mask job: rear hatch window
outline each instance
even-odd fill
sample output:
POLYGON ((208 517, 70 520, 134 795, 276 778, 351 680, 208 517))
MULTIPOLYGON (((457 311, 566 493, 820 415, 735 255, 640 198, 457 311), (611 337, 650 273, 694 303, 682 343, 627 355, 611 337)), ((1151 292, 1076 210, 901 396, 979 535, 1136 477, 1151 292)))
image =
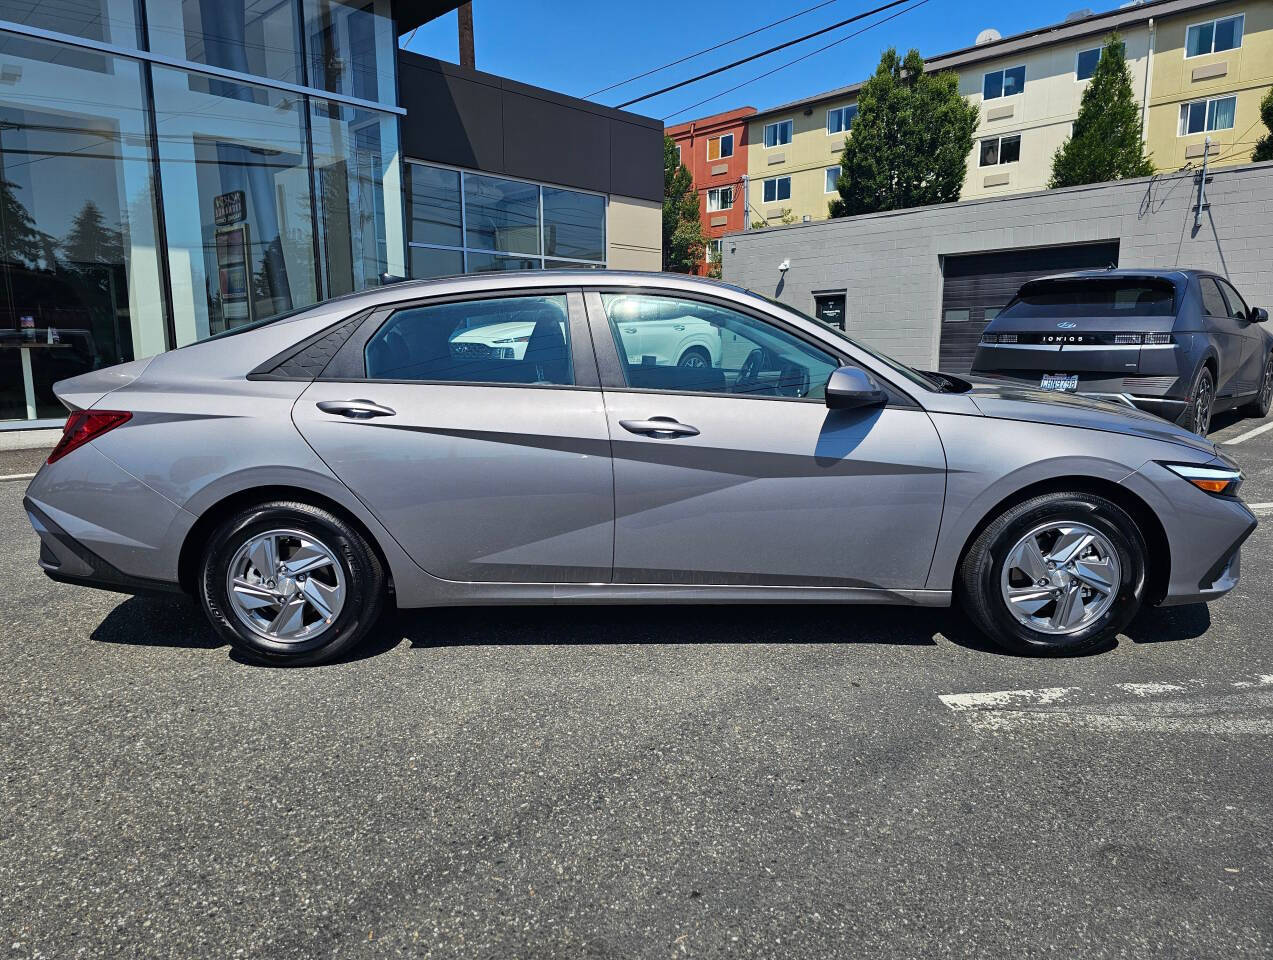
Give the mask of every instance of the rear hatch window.
POLYGON ((1098 318, 1105 320, 1123 318, 1170 317, 1175 315, 1175 287, 1170 281, 1153 278, 1120 277, 1046 280, 1033 281, 1024 285, 1018 295, 997 315, 999 320, 1066 319, 1098 318))

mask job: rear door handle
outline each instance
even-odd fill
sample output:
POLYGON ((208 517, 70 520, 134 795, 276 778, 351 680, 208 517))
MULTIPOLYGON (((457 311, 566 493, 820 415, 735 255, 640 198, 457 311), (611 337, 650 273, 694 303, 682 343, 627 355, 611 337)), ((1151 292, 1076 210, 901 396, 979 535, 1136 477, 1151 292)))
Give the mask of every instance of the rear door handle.
POLYGON ((324 413, 335 414, 352 419, 367 419, 386 416, 394 416, 397 412, 391 408, 363 399, 353 399, 342 401, 321 401, 316 404, 317 408, 324 413))
POLYGON ((620 425, 629 432, 663 438, 672 438, 680 436, 697 436, 700 432, 696 427, 680 423, 671 418, 663 417, 654 417, 646 420, 619 420, 620 425))

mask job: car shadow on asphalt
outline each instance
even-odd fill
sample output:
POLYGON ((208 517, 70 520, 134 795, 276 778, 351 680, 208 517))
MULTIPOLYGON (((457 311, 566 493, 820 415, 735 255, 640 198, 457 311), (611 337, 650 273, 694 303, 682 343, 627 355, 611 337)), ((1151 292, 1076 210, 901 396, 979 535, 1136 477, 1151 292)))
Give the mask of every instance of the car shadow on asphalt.
MULTIPOLYGON (((360 647, 335 663, 346 663, 378 656, 400 647, 405 640, 413 650, 463 646, 637 644, 875 644, 932 648, 944 640, 977 653, 1013 657, 987 640, 958 609, 926 609, 879 606, 719 605, 629 605, 619 606, 541 606, 459 607, 388 612, 372 636, 360 647)), ((213 631, 194 602, 184 597, 138 596, 122 601, 92 630, 91 639, 103 643, 212 650, 226 645, 213 631)), ((1133 643, 1144 644, 1191 640, 1204 635, 1212 623, 1206 604, 1144 610, 1122 634, 1133 643)), ((1116 640, 1083 655, 1101 655, 1117 646, 1116 640)), ((233 651, 230 657, 245 664, 257 665, 233 651)))

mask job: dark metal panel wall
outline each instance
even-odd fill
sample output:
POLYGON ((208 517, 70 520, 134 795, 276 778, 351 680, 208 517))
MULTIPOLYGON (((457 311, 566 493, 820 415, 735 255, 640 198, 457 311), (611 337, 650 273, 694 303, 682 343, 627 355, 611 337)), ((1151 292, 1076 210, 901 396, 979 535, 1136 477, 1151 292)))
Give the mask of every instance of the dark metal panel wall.
POLYGON ((1083 269, 1102 269, 1118 263, 1119 242, 1035 248, 1013 251, 945 257, 943 267, 943 292, 940 351, 940 369, 963 375, 970 371, 976 348, 987 322, 986 311, 1004 307, 1026 281, 1045 275, 1083 269))

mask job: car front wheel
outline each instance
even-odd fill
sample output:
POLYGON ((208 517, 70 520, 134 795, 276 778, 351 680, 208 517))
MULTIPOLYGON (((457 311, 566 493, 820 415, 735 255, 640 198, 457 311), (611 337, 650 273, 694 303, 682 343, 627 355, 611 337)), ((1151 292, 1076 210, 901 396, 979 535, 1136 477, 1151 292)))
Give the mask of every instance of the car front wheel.
POLYGON ((224 521, 213 534, 205 550, 199 583, 201 603, 216 632, 252 660, 280 665, 311 665, 330 660, 354 648, 369 633, 379 617, 385 592, 385 574, 379 558, 362 535, 345 520, 324 509, 302 502, 278 501, 250 507, 224 521))
POLYGON ((1244 408, 1244 412, 1250 415, 1262 418, 1268 415, 1273 404, 1273 354, 1269 355, 1262 373, 1259 389, 1254 400, 1244 408))
POLYGON ((1142 604, 1145 582, 1146 544, 1133 519, 1119 505, 1087 491, 1044 494, 1013 506, 987 526, 970 547, 961 566, 960 584, 963 603, 972 621, 996 643, 1010 652, 1037 655, 1071 655, 1090 650, 1111 640, 1135 615, 1142 604))

